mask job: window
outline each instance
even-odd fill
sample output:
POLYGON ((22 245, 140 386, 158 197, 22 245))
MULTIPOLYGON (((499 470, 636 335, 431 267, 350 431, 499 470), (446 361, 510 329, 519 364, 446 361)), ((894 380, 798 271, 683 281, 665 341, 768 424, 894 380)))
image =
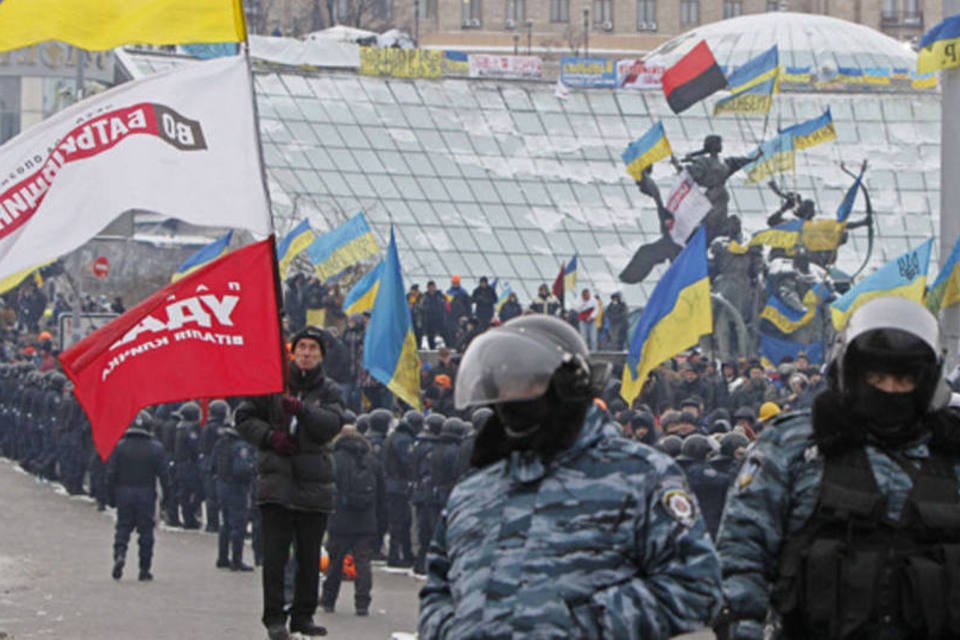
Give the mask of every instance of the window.
POLYGON ((462 5, 462 10, 463 26, 468 27, 479 27, 482 23, 482 11, 481 0, 463 0, 462 5))
POLYGON ((903 0, 903 18, 905 22, 916 21, 920 19, 921 15, 918 0, 903 0))
POLYGON ((613 0, 593 0, 593 21, 594 25, 606 29, 606 25, 612 25, 613 21, 613 0))
POLYGON ((882 18, 886 20, 896 20, 898 17, 898 0, 883 0, 882 9, 882 18))
POLYGON ((725 19, 737 17, 742 15, 742 2, 739 0, 725 0, 724 5, 724 17, 725 19))
POLYGON ((642 31, 645 30, 655 31, 657 29, 656 0, 637 0, 637 28, 642 31))
POLYGON ((420 19, 436 17, 436 0, 417 0, 417 5, 419 12, 419 17, 420 19))
POLYGON ((0 142, 4 142, 13 137, 20 131, 21 89, 20 83, 22 78, 16 77, 0 77, 0 142))
POLYGON ((780 10, 780 4, 779 0, 767 0, 766 5, 766 12, 775 12, 780 10))
POLYGON ((550 5, 550 22, 569 22, 569 0, 551 0, 550 5))
POLYGON ((680 9, 680 25, 685 27, 698 25, 700 21, 700 5, 699 0, 681 0, 680 9))
POLYGON ((505 14, 507 21, 513 21, 513 25, 521 25, 526 19, 526 0, 506 0, 506 9, 505 14))

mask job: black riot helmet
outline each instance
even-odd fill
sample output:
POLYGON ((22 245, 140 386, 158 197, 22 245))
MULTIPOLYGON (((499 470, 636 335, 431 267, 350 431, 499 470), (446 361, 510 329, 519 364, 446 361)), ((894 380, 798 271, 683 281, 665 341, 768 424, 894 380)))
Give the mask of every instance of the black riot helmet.
POLYGON ((343 411, 342 421, 344 425, 357 425, 357 415, 351 409, 347 409, 343 411))
POLYGON ((375 433, 386 434, 393 420, 393 415, 388 409, 378 408, 369 414, 368 419, 370 430, 375 433))
POLYGON ((403 415, 403 420, 411 429, 414 433, 418 433, 423 429, 424 423, 424 417, 419 411, 413 410, 409 410, 403 415))
POLYGON ((66 376, 62 373, 56 371, 51 374, 48 383, 50 388, 56 391, 62 391, 66 384, 67 380, 66 376))
POLYGON ((946 398, 939 392, 943 363, 939 348, 939 326, 936 318, 923 304, 903 298, 889 296, 873 299, 855 310, 839 338, 838 348, 832 364, 831 380, 839 392, 848 399, 853 399, 858 389, 863 387, 865 374, 875 372, 913 376, 917 385, 913 393, 915 406, 919 415, 944 405, 946 398))
POLYGON ((148 433, 152 433, 155 426, 155 419, 147 410, 141 410, 137 415, 129 427, 139 429, 148 433))
POLYGON ((479 431, 487 421, 493 414, 493 410, 488 407, 479 407, 473 411, 470 417, 470 421, 473 426, 474 431, 479 431))
POLYGON ((370 429, 370 425, 369 414, 363 413, 356 417, 356 422, 354 423, 358 431, 362 434, 366 434, 370 429))
POLYGON ((713 452, 713 448, 708 438, 701 434, 692 434, 683 440, 680 455, 676 458, 679 459, 696 462, 705 462, 709 454, 713 452))
POLYGON ((561 401, 588 405, 604 386, 609 375, 609 368, 601 365, 593 366, 588 362, 589 352, 579 333, 567 323, 550 316, 535 314, 512 319, 500 327, 489 330, 472 341, 462 359, 456 380, 455 401, 457 409, 532 400, 543 397, 552 386, 561 401))
POLYGON ((450 417, 445 420, 442 429, 442 434, 454 437, 459 439, 464 437, 468 431, 469 428, 468 423, 457 417, 450 417))
POLYGON ((173 415, 175 417, 183 421, 190 422, 195 422, 200 420, 200 406, 195 402, 190 401, 182 404, 173 415))
POLYGON ((662 438, 656 442, 655 447, 667 455, 674 458, 680 455, 682 449, 683 441, 679 436, 673 435, 669 435, 662 438))
POLYGON ((220 398, 209 403, 209 416, 212 421, 216 421, 222 423, 228 423, 230 416, 230 408, 228 403, 220 398))
POLYGON ((434 435, 438 435, 440 434, 447 419, 443 414, 436 413, 432 413, 425 418, 425 427, 428 432, 434 435))

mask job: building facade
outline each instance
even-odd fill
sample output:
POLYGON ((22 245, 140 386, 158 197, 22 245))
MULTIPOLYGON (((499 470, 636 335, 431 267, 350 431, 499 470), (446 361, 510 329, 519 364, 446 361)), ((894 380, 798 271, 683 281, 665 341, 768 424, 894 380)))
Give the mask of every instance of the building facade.
MULTIPOLYGON (((351 25, 377 29, 385 26, 399 28, 416 35, 423 45, 525 52, 529 49, 541 53, 649 51, 676 36, 698 26, 743 15, 774 11, 785 11, 827 15, 866 25, 897 39, 913 40, 942 19, 942 0, 392 0, 386 19, 370 17, 370 23, 351 25)), ((286 35, 303 35, 317 26, 317 3, 322 3, 320 14, 328 15, 327 4, 362 3, 368 0, 275 0, 247 0, 257 3, 268 33, 277 30, 286 35)))

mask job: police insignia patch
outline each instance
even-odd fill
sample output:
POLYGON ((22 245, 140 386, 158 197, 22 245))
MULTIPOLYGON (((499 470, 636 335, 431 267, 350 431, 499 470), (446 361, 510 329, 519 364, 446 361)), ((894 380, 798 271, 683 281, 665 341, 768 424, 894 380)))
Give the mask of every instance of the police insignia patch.
POLYGON ((676 488, 665 491, 661 500, 664 508, 668 514, 682 525, 686 527, 690 527, 694 524, 696 517, 696 509, 695 504, 688 492, 682 489, 676 488))

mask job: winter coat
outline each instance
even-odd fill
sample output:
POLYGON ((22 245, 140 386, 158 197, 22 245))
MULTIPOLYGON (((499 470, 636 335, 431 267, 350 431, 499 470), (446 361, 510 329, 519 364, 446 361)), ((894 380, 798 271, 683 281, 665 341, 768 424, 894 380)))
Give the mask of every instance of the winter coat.
POLYGON ((517 301, 509 300, 504 303, 500 310, 498 315, 501 322, 506 322, 511 319, 522 315, 523 310, 520 304, 517 301))
POLYGON ((701 628, 710 622, 721 606, 719 561, 681 471, 667 456, 641 444, 610 435, 612 427, 599 409, 592 409, 575 444, 546 464, 532 452, 516 452, 465 477, 453 490, 438 523, 426 560, 427 582, 420 594, 419 637, 423 640, 493 638, 581 638, 664 639, 701 628))
POLYGON ((418 304, 420 305, 423 319, 423 326, 425 331, 442 331, 445 327, 447 314, 446 305, 446 300, 442 293, 438 290, 431 294, 430 292, 424 293, 418 304))
POLYGON ((411 483, 415 477, 413 466, 413 458, 412 451, 415 440, 415 435, 409 426, 401 422, 393 432, 387 437, 384 453, 384 465, 387 493, 397 495, 409 496, 411 491, 411 483))
POLYGON ((333 445, 334 451, 335 481, 339 494, 353 472, 351 467, 362 465, 373 470, 377 480, 375 501, 366 509, 352 509, 344 508, 338 499, 338 506, 329 519, 328 530, 331 535, 346 536, 370 536, 378 534, 378 523, 386 521, 386 506, 383 467, 365 437, 357 433, 344 433, 337 437, 333 445))
POLYGON ((495 305, 497 301, 497 295, 492 287, 488 286, 486 288, 477 286, 472 293, 471 299, 475 307, 475 314, 482 325, 488 324, 493 317, 495 305))
POLYGON ((283 411, 280 394, 251 397, 243 401, 236 411, 236 428, 242 437, 257 448, 257 480, 256 497, 258 504, 276 504, 290 509, 331 513, 334 506, 334 484, 331 442, 342 426, 344 406, 339 386, 332 380, 324 376, 321 367, 305 373, 291 364, 290 392, 302 400, 303 407, 296 416, 296 429, 297 451, 291 456, 281 456, 272 449, 270 439, 273 429, 288 430, 292 422, 283 411))
POLYGON ((119 442, 108 461, 106 473, 107 492, 111 503, 115 497, 117 489, 129 488, 149 491, 155 493, 157 480, 161 485, 165 498, 170 495, 170 480, 166 455, 160 442, 149 433, 137 428, 130 428, 119 442))

